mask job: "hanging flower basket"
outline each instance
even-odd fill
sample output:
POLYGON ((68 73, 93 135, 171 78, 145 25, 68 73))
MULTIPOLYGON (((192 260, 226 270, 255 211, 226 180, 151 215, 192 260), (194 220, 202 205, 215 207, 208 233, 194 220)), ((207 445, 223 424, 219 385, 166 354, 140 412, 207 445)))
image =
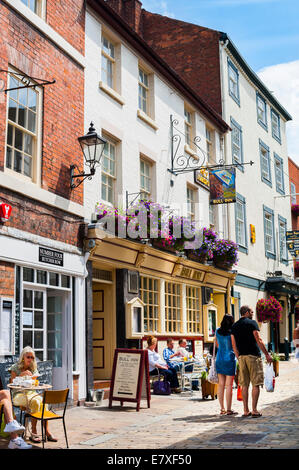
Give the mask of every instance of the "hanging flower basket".
POLYGON ((296 260, 294 269, 295 273, 295 277, 299 277, 299 262, 297 261, 296 260))
POLYGON ((256 307, 257 318, 260 323, 265 323, 270 321, 275 322, 279 322, 281 318, 282 307, 279 301, 273 297, 272 296, 268 299, 261 299, 257 302, 256 307))
POLYGON ((234 242, 230 240, 224 240, 220 239, 215 241, 213 248, 213 262, 214 266, 223 269, 228 270, 232 269, 233 265, 238 263, 238 245, 234 242))
POLYGON ((291 208, 292 214, 298 217, 299 215, 299 205, 297 204, 292 204, 291 208))

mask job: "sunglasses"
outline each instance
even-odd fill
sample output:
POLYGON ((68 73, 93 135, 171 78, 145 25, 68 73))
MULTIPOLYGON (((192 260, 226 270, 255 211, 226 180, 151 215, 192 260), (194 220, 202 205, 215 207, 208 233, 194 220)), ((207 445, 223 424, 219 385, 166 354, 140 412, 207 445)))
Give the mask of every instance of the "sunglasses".
POLYGON ((34 359, 34 356, 24 356, 28 359, 34 359))

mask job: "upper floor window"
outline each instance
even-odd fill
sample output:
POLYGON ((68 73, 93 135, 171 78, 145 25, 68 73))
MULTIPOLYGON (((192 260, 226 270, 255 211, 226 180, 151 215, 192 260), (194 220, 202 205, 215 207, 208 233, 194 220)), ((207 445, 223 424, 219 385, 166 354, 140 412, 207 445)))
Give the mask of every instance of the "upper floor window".
MULTIPOLYGON (((7 133, 6 160, 6 168, 10 169, 35 181, 37 176, 38 130, 38 114, 40 103, 40 92, 36 89, 27 87, 8 91, 8 110, 7 133)), ((24 87, 24 83, 19 79, 17 75, 10 74, 9 83, 9 88, 13 88, 24 87)))
POLYGON ((231 60, 228 59, 228 71, 229 89, 229 93, 232 98, 240 105, 239 81, 239 74, 238 70, 231 60))
POLYGON ((257 92, 256 98, 257 102, 257 119, 259 124, 267 130, 267 107, 265 99, 257 92))
POLYGON ((188 146, 191 146, 193 137, 192 122, 192 112, 185 107, 184 109, 184 113, 185 133, 185 141, 188 146))
POLYGON ((296 185, 292 182, 290 183, 291 195, 291 204, 296 204, 296 185))
POLYGON ((104 36, 102 36, 102 62, 101 75, 103 83, 111 88, 115 88, 114 72, 115 60, 115 47, 111 41, 104 36))
POLYGON ((245 198, 238 194, 237 196, 235 208, 235 213, 236 235, 236 241, 239 246, 239 250, 247 253, 248 251, 247 239, 246 224, 246 203, 245 198))
POLYGON ((263 206, 264 216, 264 226, 265 248, 265 253, 267 257, 275 259, 276 258, 275 245, 274 224, 274 214, 273 210, 270 209, 265 206, 263 206))
MULTIPOLYGON (((235 121, 231 118, 232 138, 232 162, 235 163, 243 163, 243 154, 242 135, 242 129, 240 125, 235 121)), ((242 171, 244 171, 243 166, 242 167, 241 165, 237 167, 242 171)))
POLYGON ((152 190, 152 167, 151 163, 144 159, 140 159, 140 190, 142 199, 150 199, 151 194, 152 190))
POLYGON ((260 140, 260 151, 261 169, 261 173, 262 181, 263 181, 270 186, 272 186, 271 174, 270 159, 270 151, 268 146, 266 145, 260 140))
POLYGON ((21 0, 21 2, 27 6, 31 10, 35 13, 40 16, 42 16, 43 12, 43 6, 44 0, 21 0))
POLYGON ((211 128, 207 127, 206 128, 206 138, 207 158, 207 163, 214 163, 215 161, 214 142, 214 132, 211 128))
POLYGON ((145 114, 149 114, 149 76, 144 70, 139 67, 139 83, 138 81, 139 86, 138 103, 139 109, 145 113, 145 114))
POLYGON ((274 138, 280 143, 281 143, 281 139, 280 122, 280 117, 271 107, 271 118, 272 134, 273 138, 274 138))
POLYGON ((286 242, 286 240, 287 220, 279 215, 278 218, 279 228, 279 232, 280 252, 280 262, 288 264, 288 252, 286 242))
POLYGON ((196 198, 195 194, 195 190, 188 186, 187 187, 187 216, 191 222, 195 220, 195 198, 196 198))
POLYGON ((276 189, 279 193, 283 194, 285 193, 284 184, 284 176, 283 165, 283 161, 278 155, 274 153, 275 176, 276 180, 276 189))
POLYGON ((107 141, 104 148, 103 153, 102 162, 101 185, 101 196, 102 200, 110 203, 114 204, 115 193, 116 175, 116 145, 113 141, 106 137, 105 137, 107 141))

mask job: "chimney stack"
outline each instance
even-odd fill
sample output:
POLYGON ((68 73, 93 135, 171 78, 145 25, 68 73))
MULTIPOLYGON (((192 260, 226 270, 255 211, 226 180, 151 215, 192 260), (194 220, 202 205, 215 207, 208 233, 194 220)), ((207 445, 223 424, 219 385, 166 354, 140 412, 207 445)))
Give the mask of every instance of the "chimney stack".
POLYGON ((106 0, 107 4, 111 7, 127 22, 130 27, 140 34, 141 32, 141 26, 142 6, 142 2, 139 0, 106 0))

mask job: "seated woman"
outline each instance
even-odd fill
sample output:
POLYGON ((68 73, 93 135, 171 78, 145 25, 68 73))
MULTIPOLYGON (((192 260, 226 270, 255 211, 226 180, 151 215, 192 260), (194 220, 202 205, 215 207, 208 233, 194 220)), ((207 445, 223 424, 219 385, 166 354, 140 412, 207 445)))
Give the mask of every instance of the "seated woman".
POLYGON ((169 381, 172 392, 176 393, 180 393, 179 385, 176 370, 167 364, 155 350, 157 343, 157 338, 150 336, 147 340, 148 346, 147 351, 148 349, 149 369, 149 375, 157 375, 157 369, 159 369, 159 373, 165 377, 167 381, 169 381))
MULTIPOLYGON (((22 351, 18 363, 13 365, 11 368, 11 377, 10 381, 11 383, 16 376, 27 376, 32 377, 36 376, 38 372, 35 353, 31 347, 27 346, 22 351)), ((23 392, 15 392, 13 395, 13 405, 20 407, 27 408, 27 403, 29 403, 29 408, 31 413, 35 413, 41 411, 42 409, 43 398, 34 391, 25 391, 23 392)), ((32 428, 30 440, 35 443, 39 443, 42 441, 37 434, 37 419, 31 419, 31 424, 32 428)), ((45 423, 45 429, 46 439, 49 441, 57 442, 57 439, 53 437, 49 431, 47 420, 45 423)))

